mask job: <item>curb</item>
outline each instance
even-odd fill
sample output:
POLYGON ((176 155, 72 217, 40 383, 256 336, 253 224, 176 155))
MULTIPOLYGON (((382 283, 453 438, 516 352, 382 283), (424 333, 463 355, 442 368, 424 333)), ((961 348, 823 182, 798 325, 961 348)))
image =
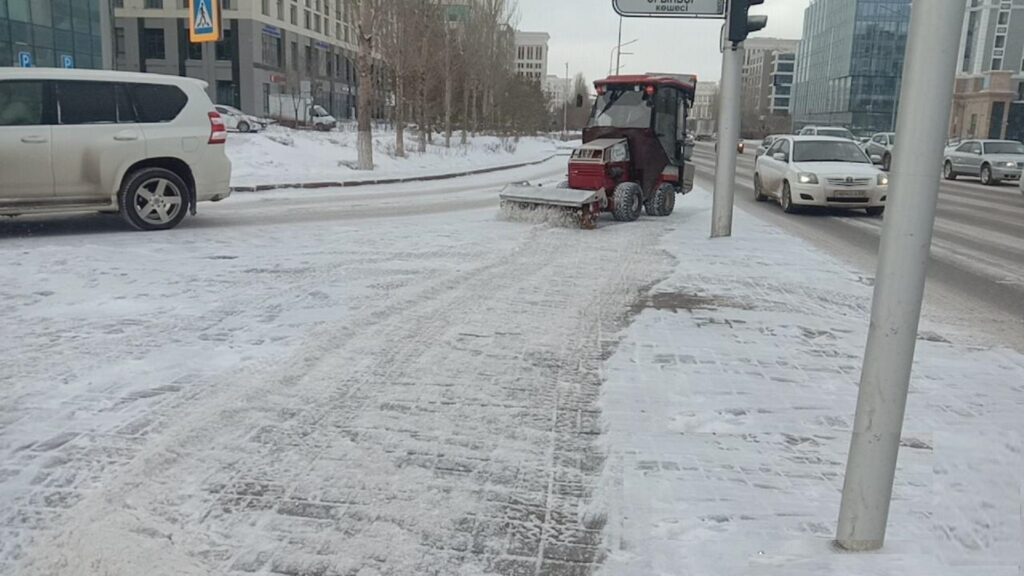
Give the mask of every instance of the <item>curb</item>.
POLYGON ((256 192, 283 189, 314 189, 338 187, 349 187, 416 182, 435 181, 496 172, 541 164, 561 155, 556 152, 542 159, 533 161, 501 166, 450 173, 422 176, 383 178, 366 180, 332 181, 235 186, 230 187, 231 193, 242 192, 256 192))

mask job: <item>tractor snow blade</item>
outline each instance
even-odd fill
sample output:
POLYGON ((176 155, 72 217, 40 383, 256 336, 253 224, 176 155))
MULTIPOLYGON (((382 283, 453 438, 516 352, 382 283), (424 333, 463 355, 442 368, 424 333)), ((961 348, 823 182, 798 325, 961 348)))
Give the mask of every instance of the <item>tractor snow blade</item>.
POLYGON ((563 225, 572 223, 586 229, 594 229, 597 210, 598 192, 551 186, 533 186, 527 183, 515 183, 505 187, 499 195, 503 212, 514 219, 524 219, 531 220, 540 214, 542 221, 554 221, 563 225))
POLYGON ((526 204, 534 204, 567 207, 572 208, 580 208, 597 201, 597 193, 593 191, 567 188, 560 188, 553 186, 533 186, 526 184, 512 184, 505 187, 499 195, 502 201, 526 204))

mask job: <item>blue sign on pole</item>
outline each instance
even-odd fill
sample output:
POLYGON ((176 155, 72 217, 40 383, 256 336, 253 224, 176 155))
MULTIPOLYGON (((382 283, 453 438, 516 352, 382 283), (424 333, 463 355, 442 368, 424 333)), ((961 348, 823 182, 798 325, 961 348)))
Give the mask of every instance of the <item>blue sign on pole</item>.
POLYGON ((63 68, 70 69, 74 69, 74 60, 72 56, 65 54, 61 54, 61 63, 63 68))
POLYGON ((18 58, 19 66, 24 68, 33 67, 33 61, 32 54, 26 51, 18 52, 18 58))

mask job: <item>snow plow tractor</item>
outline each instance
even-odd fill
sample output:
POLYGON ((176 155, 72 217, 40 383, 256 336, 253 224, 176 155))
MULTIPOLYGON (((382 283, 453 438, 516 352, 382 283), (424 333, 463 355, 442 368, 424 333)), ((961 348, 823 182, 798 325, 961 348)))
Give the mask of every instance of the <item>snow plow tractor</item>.
POLYGON ((694 76, 648 75, 614 76, 595 82, 597 97, 587 126, 583 132, 583 144, 572 152, 568 166, 568 180, 557 186, 534 186, 527 183, 510 184, 500 194, 503 210, 554 210, 571 213, 584 229, 594 228, 599 213, 610 212, 616 221, 636 221, 644 210, 650 216, 664 217, 673 213, 676 195, 692 191, 694 167, 689 163, 686 130, 687 114, 693 103, 696 81, 694 76))

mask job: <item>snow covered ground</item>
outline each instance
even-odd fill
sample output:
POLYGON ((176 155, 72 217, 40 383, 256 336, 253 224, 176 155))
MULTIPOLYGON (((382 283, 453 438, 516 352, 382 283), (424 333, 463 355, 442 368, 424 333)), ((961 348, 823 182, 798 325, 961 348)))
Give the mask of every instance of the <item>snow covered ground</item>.
POLYGON ((417 135, 411 131, 406 133, 406 158, 397 157, 394 150, 395 138, 393 131, 379 130, 374 132, 375 170, 371 172, 356 170, 356 135, 351 126, 346 125, 336 131, 325 133, 271 126, 262 132, 253 134, 231 133, 226 149, 232 162, 232 186, 287 183, 330 182, 406 176, 423 176, 503 166, 542 160, 555 153, 560 142, 540 137, 525 137, 520 139, 479 136, 470 138, 466 146, 459 145, 459 134, 454 134, 451 148, 443 147, 443 137, 437 136, 425 153, 417 153, 417 135))
POLYGON ((609 553, 603 575, 741 574, 776 575, 1020 575, 1024 559, 1022 509, 1024 357, 1018 350, 976 348, 959 344, 969 338, 940 324, 922 325, 885 550, 874 554, 847 554, 832 549, 870 308, 872 278, 840 264, 782 230, 738 212, 734 239, 707 241, 708 197, 690 196, 682 209, 690 221, 662 238, 661 246, 675 258, 674 273, 651 289, 615 355, 605 364, 601 407, 608 431, 601 442, 608 452, 600 499, 611 507, 605 540, 609 553))
POLYGON ((1024 359, 1015 351, 964 347, 943 326, 926 326, 914 383, 888 549, 879 555, 839 555, 830 550, 872 282, 777 229, 737 213, 737 239, 709 242, 707 193, 681 198, 675 216, 620 226, 604 219, 595 232, 505 221, 498 216, 496 193, 507 180, 558 180, 565 169, 562 157, 537 166, 451 181, 357 188, 241 194, 202 210, 174 231, 156 235, 129 233, 116 217, 80 216, 0 222, 0 358, 0 574, 146 576, 280 574, 296 576, 678 574, 1018 574, 1021 536, 1021 409, 1024 402, 1024 359))

